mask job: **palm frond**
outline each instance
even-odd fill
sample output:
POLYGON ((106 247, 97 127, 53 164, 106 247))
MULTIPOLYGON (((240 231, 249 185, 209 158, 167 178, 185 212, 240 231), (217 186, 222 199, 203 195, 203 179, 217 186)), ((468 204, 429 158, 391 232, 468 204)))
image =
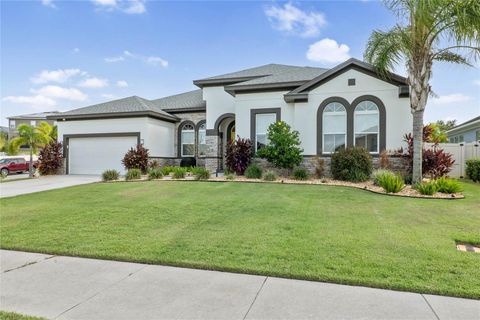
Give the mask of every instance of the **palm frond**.
POLYGON ((448 62, 470 66, 472 66, 467 57, 464 56, 447 50, 448 51, 443 51, 438 53, 433 56, 433 59, 437 61, 448 62))
POLYGON ((407 31, 398 25, 387 32, 375 30, 370 37, 367 43, 367 47, 364 56, 364 60, 375 66, 375 67, 381 76, 388 77, 389 71, 393 70, 395 66, 399 64, 402 60, 402 57, 406 55, 408 44, 404 41, 409 39, 403 34, 407 31))

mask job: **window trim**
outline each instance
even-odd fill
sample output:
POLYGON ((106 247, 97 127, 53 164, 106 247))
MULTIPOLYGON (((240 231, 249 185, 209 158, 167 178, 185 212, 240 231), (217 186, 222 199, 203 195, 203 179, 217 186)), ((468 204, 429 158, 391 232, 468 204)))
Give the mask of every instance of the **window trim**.
POLYGON ((276 116, 276 122, 281 121, 281 108, 262 108, 260 109, 250 109, 250 139, 254 147, 255 153, 256 151, 256 115, 259 114, 275 114, 276 116))
POLYGON ((9 128, 11 129, 15 129, 16 127, 16 120, 12 119, 13 120, 9 120, 9 128))
POLYGON ((189 157, 195 157, 195 152, 196 148, 195 148, 193 156, 183 156, 182 153, 182 130, 184 126, 189 124, 190 126, 191 124, 194 129, 193 131, 194 133, 194 148, 195 146, 195 131, 196 133, 195 127, 196 127, 194 122, 189 120, 185 120, 179 124, 177 131, 177 154, 178 158, 189 157))
POLYGON ((200 128, 203 124, 204 128, 205 140, 205 146, 207 146, 206 140, 207 134, 206 120, 200 120, 195 127, 195 138, 196 154, 198 157, 202 157, 202 158, 206 157, 206 150, 204 155, 200 155, 200 135, 199 137, 200 132, 200 128))
POLYGON ((365 95, 358 97, 353 101, 351 105, 352 115, 352 144, 350 145, 354 146, 355 140, 354 117, 354 112, 356 108, 361 102, 366 101, 370 101, 376 104, 379 114, 379 127, 377 140, 378 142, 378 152, 371 152, 371 154, 376 155, 380 154, 382 151, 386 150, 386 111, 385 106, 381 100, 375 96, 371 95, 365 95))
MULTIPOLYGON (((373 101, 369 100, 363 100, 358 103, 355 107, 353 111, 354 124, 353 129, 353 145, 356 146, 356 135, 359 134, 366 134, 364 135, 372 134, 376 134, 377 136, 377 150, 368 153, 373 154, 379 154, 380 152, 380 109, 377 104, 373 101), (377 112, 374 113, 379 116, 378 117, 378 131, 374 132, 367 132, 357 133, 356 126, 356 119, 357 109, 361 102, 372 102, 377 108, 377 112)), ((366 111, 357 111, 360 112, 366 112, 363 114, 369 114, 368 110, 366 111)))
POLYGON ((345 118, 345 132, 343 133, 327 133, 323 132, 323 128, 322 131, 321 135, 322 143, 322 154, 332 154, 336 151, 330 152, 332 151, 324 151, 325 142, 324 139, 325 135, 327 134, 331 135, 342 134, 344 135, 345 148, 347 147, 348 127, 348 116, 347 107, 341 103, 336 101, 332 101, 327 104, 323 109, 322 114, 322 125, 323 125, 325 114, 325 110, 330 104, 335 103, 342 105, 345 110, 344 112, 345 118))

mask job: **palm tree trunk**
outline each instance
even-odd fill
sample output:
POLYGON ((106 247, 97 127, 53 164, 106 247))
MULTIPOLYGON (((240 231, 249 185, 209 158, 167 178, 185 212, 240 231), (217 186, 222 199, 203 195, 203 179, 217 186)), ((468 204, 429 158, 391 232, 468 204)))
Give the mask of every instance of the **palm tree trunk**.
POLYGON ((422 164, 423 142, 423 121, 424 109, 420 110, 414 110, 413 113, 413 160, 412 179, 413 183, 422 182, 422 164))
POLYGON ((33 178, 33 149, 34 148, 30 147, 30 154, 29 171, 29 177, 32 178, 33 178))

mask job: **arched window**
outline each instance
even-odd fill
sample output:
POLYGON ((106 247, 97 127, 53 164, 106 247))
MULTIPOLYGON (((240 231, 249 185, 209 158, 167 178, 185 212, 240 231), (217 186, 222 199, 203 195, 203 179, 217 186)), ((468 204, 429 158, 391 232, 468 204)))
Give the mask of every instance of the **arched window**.
POLYGON ((341 148, 345 148, 346 144, 346 137, 347 115, 345 107, 341 103, 337 102, 331 102, 324 108, 323 113, 323 132, 322 136, 323 142, 322 144, 323 148, 323 153, 332 153, 341 148))
POLYGON ((201 156, 205 156, 206 154, 206 125, 207 124, 203 123, 198 127, 198 155, 201 156))
POLYGON ((193 124, 185 124, 181 129, 181 156, 184 157, 194 157, 195 155, 195 130, 193 124))
POLYGON ((365 147, 364 148, 371 153, 379 153, 379 108, 374 102, 370 101, 361 101, 356 107, 354 113, 354 142, 355 146, 365 147))

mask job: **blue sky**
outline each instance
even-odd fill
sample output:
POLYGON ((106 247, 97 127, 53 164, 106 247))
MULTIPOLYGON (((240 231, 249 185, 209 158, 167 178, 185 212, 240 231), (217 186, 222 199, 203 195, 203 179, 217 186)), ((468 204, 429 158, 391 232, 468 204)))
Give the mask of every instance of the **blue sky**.
MULTIPOLYGON (((331 67, 350 57, 362 58, 366 42, 372 30, 390 28, 396 21, 381 3, 372 1, 286 2, 268 2, 186 1, 182 2, 105 0, 83 1, 40 0, 36 1, 1 1, 1 124, 6 125, 6 116, 53 110, 67 110, 117 98, 135 95, 151 99, 195 89, 192 80, 269 63, 331 67)), ((475 68, 444 64, 435 64, 432 83, 437 98, 430 99, 425 118, 426 122, 441 119, 456 119, 461 122, 480 114, 480 70, 475 68)), ((398 73, 404 72, 399 65, 398 73)))

